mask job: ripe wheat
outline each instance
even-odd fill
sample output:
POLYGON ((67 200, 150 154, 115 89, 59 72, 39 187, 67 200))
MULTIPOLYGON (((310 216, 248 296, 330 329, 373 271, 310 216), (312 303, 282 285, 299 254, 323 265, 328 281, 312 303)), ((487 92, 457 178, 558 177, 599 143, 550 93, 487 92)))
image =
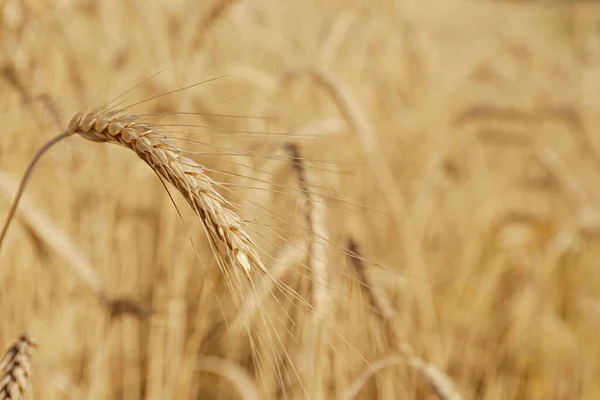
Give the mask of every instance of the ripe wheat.
POLYGON ((138 121, 138 117, 134 115, 122 115, 120 110, 109 111, 94 110, 87 113, 76 114, 71 120, 67 129, 67 135, 78 134, 85 139, 96 142, 106 142, 121 145, 131 150, 144 161, 161 177, 177 188, 201 220, 212 243, 216 245, 220 243, 225 247, 228 258, 245 272, 249 273, 255 269, 266 270, 257 252, 257 248, 250 237, 244 230, 244 221, 230 209, 228 201, 215 190, 217 183, 205 174, 203 167, 191 159, 180 155, 182 150, 168 141, 168 136, 160 132, 151 124, 138 121))

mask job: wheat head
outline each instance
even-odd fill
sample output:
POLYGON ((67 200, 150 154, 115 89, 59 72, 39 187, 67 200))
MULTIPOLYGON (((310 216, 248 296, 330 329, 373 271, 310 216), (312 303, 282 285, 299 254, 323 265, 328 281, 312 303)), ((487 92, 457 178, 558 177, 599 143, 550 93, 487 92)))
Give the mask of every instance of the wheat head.
POLYGON ((227 206, 231 204, 214 189, 218 184, 205 174, 203 167, 193 160, 181 155, 182 149, 170 143, 166 134, 160 132, 154 125, 140 121, 136 115, 123 115, 121 110, 109 111, 98 109, 89 112, 76 114, 71 120, 67 129, 67 135, 78 134, 85 139, 96 142, 106 142, 121 145, 131 150, 157 173, 163 179, 171 183, 184 197, 188 203, 201 220, 212 244, 222 244, 225 249, 225 257, 247 274, 257 268, 262 271, 267 271, 258 255, 258 249, 244 229, 244 221, 227 206))
POLYGON ((0 370, 1 374, 0 387, 0 400, 13 400, 25 398, 30 386, 29 382, 31 373, 30 360, 31 353, 36 344, 27 330, 7 351, 0 361, 0 370))

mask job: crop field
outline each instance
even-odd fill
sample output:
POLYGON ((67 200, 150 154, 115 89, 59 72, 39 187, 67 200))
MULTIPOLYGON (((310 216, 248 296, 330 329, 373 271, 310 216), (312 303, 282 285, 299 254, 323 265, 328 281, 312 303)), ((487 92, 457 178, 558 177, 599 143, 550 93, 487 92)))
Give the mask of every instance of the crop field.
POLYGON ((390 0, 102 0, 1 0, 0 9, 0 219, 7 229, 0 237, 0 357, 0 399, 96 399, 153 400, 176 399, 401 399, 564 400, 600 398, 600 5, 599 1, 390 0), (38 162, 22 182, 32 160, 38 162))

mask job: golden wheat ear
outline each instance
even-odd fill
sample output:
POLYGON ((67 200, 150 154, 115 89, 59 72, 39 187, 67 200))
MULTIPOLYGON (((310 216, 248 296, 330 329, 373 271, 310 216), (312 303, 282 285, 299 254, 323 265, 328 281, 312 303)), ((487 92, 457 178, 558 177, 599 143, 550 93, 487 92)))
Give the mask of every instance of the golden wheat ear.
POLYGON ((267 272, 258 254, 258 248, 244 229, 246 223, 230 208, 231 204, 216 191, 217 183, 207 176, 202 166, 191 159, 181 155, 182 150, 168 141, 169 137, 159 131, 151 124, 139 121, 137 116, 120 114, 122 110, 94 110, 87 113, 81 113, 74 116, 69 123, 67 130, 68 135, 78 134, 85 139, 96 142, 107 142, 123 146, 131 150, 157 173, 160 177, 174 186, 183 196, 202 222, 209 239, 217 251, 224 249, 220 254, 247 274, 258 269, 267 272))
POLYGON ((31 371, 30 360, 33 349, 38 345, 33 339, 30 332, 26 331, 6 352, 0 362, 1 379, 0 382, 0 400, 16 400, 25 398, 30 389, 30 377, 31 371))

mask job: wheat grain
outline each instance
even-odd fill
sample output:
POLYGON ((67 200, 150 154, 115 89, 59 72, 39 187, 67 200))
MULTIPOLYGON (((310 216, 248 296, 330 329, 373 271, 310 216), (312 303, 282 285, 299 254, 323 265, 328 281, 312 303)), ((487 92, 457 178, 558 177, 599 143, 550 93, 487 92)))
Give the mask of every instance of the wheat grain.
POLYGON ((32 350, 36 347, 36 343, 32 338, 30 332, 26 331, 6 352, 0 362, 1 379, 0 382, 0 400, 11 400, 24 399, 30 388, 30 376, 31 372, 30 359, 32 350))
POLYGON ((191 159, 180 155, 182 150, 168 141, 168 136, 158 131, 154 125, 138 121, 136 115, 121 115, 122 110, 106 111, 98 109, 85 113, 79 113, 72 118, 67 129, 69 135, 78 134, 85 139, 96 142, 106 142, 121 145, 135 152, 138 157, 144 161, 162 178, 175 186, 201 220, 211 243, 224 245, 227 258, 235 265, 247 273, 258 268, 261 272, 266 270, 258 255, 257 248, 251 238, 244 230, 244 221, 228 207, 230 203, 215 190, 217 183, 205 174, 203 167, 191 159))

